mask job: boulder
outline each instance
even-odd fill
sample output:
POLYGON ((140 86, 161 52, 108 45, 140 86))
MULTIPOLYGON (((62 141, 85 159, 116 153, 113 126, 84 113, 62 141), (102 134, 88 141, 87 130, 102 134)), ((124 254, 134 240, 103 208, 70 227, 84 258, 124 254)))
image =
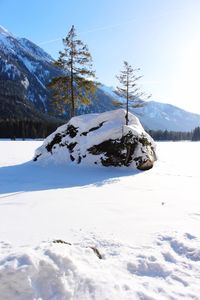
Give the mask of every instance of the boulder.
POLYGON ((147 170, 153 167, 153 164, 156 159, 155 144, 152 138, 144 130, 137 117, 130 113, 128 114, 129 121, 129 125, 125 125, 125 118, 126 112, 123 108, 116 110, 98 114, 90 114, 74 117, 66 124, 61 126, 53 133, 44 140, 43 145, 36 150, 34 158, 34 161, 39 161, 61 163, 59 164, 68 163, 90 165, 99 165, 107 167, 112 166, 119 167, 123 166, 137 168, 141 170, 147 170))

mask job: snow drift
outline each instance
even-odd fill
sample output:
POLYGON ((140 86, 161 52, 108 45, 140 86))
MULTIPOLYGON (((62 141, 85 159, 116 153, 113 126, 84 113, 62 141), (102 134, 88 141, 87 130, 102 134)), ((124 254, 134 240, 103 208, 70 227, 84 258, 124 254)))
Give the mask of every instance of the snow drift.
POLYGON ((189 234, 180 235, 174 234, 172 235, 159 235, 151 248, 138 249, 129 245, 121 244, 117 242, 104 240, 99 240, 98 246, 103 253, 103 259, 100 260, 92 249, 86 245, 71 245, 63 243, 43 243, 36 248, 26 247, 13 248, 12 246, 4 243, 0 243, 1 254, 0 259, 0 276, 1 280, 0 291, 1 299, 8 300, 92 300, 116 300, 121 299, 125 300, 136 299, 140 300, 145 299, 159 300, 163 299, 199 299, 200 288, 199 287, 199 269, 200 259, 199 240, 195 237, 189 234))
POLYGON ((71 162, 79 164, 85 164, 90 165, 94 164, 106 166, 128 166, 144 170, 151 169, 156 158, 154 140, 145 132, 138 119, 133 114, 129 113, 129 125, 124 125, 126 112, 124 109, 120 109, 99 114, 90 114, 74 117, 66 124, 60 127, 48 137, 44 141, 43 145, 36 150, 34 161, 53 161, 57 163, 67 163, 71 162))

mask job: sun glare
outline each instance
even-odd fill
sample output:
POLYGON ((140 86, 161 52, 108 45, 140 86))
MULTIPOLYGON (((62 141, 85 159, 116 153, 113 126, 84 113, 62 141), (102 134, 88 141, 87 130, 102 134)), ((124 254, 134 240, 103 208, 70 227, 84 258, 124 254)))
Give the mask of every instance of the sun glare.
MULTIPOLYGON (((173 95, 178 100, 187 108, 194 111, 195 107, 197 107, 197 103, 199 102, 199 87, 200 75, 199 77, 200 69, 200 38, 186 42, 188 43, 184 47, 180 53, 180 59, 177 65, 177 72, 174 78, 174 91, 173 95)), ((200 103, 199 108, 200 110, 200 103)))

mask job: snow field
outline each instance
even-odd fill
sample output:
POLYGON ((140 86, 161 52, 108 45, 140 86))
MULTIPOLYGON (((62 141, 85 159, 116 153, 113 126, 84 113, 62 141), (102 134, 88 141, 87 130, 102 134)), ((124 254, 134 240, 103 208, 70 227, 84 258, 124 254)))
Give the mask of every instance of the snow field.
POLYGON ((33 157, 34 150, 43 143, 39 141, 0 141, 0 240, 0 299, 7 300, 86 300, 125 299, 156 300, 199 299, 200 291, 199 283, 200 277, 200 236, 199 232, 200 212, 198 191, 200 175, 198 158, 200 147, 200 143, 183 142, 177 143, 157 143, 158 160, 153 168, 145 173, 126 169, 95 167, 91 168, 49 165, 41 166, 28 161, 33 157), (90 247, 96 247, 104 258, 100 260, 90 247), (61 239, 72 244, 51 243, 56 239, 61 239))

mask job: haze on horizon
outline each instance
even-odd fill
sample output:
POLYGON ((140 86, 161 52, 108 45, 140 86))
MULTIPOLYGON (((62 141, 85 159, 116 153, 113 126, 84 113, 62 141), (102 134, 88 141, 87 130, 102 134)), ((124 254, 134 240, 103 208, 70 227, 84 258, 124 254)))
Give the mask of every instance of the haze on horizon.
POLYGON ((200 50, 200 0, 194 0, 154 0, 150 1, 146 0, 137 1, 133 0, 103 1, 98 2, 87 0, 83 1, 79 0, 73 3, 63 0, 56 2, 52 0, 48 0, 29 2, 25 0, 0 0, 1 25, 17 36, 28 38, 40 46, 56 59, 58 55, 58 51, 62 49, 62 37, 65 37, 73 23, 76 27, 78 36, 87 44, 92 55, 98 80, 108 86, 116 86, 115 75, 119 73, 124 59, 135 67, 141 68, 142 82, 142 89, 153 95, 152 100, 169 103, 180 107, 192 112, 200 113, 199 90, 200 50))

